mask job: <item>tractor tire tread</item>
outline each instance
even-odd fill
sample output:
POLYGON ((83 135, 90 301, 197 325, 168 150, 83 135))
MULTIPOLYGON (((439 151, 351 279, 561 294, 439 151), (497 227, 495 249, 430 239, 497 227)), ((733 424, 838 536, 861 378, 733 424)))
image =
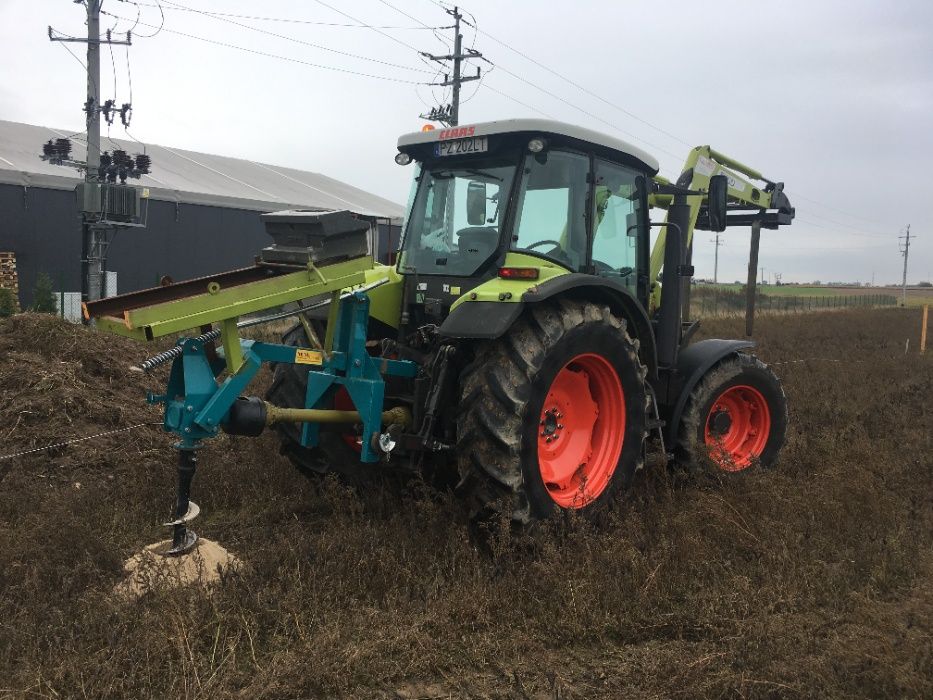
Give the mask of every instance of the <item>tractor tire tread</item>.
POLYGON ((768 365, 755 356, 747 353, 737 353, 721 362, 703 377, 693 390, 686 404, 678 432, 677 446, 680 460, 689 468, 700 468, 709 457, 708 449, 703 441, 699 439, 700 429, 705 426, 706 415, 704 409, 707 403, 711 402, 720 389, 738 375, 751 371, 776 388, 778 397, 778 406, 770 405, 772 412, 776 407, 779 413, 771 423, 779 427, 778 439, 768 444, 762 460, 763 466, 770 467, 783 447, 786 440, 786 427, 788 423, 788 402, 781 382, 768 365))
MULTIPOLYGON (((476 347, 475 359, 461 371, 461 401, 459 407, 457 453, 460 481, 458 490, 466 496, 472 519, 477 520, 505 509, 514 525, 526 525, 535 517, 526 489, 521 463, 521 438, 525 409, 531 398, 531 385, 551 347, 571 330, 588 323, 608 324, 620 332, 627 342, 620 343, 620 348, 627 356, 625 361, 638 368, 638 376, 644 380, 647 370, 638 358, 636 342, 627 334, 625 321, 613 315, 607 307, 593 303, 561 299, 533 306, 519 318, 505 336, 496 341, 484 341, 476 347)), ((645 391, 645 411, 647 415, 649 398, 645 391)), ((640 458, 636 470, 643 466, 640 458)))

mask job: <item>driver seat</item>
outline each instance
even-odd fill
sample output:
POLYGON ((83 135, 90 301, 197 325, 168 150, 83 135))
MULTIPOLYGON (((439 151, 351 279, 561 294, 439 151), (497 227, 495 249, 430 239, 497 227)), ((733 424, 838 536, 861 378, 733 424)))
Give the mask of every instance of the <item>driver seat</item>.
POLYGON ((466 227, 458 232, 458 245, 460 253, 467 253, 485 258, 493 254, 498 247, 499 239, 499 232, 497 228, 488 226, 466 227))

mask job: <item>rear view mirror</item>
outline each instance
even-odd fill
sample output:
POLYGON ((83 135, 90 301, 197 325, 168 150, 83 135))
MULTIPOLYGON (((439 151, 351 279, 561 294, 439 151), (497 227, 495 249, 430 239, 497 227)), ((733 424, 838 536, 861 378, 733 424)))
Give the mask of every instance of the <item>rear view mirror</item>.
POLYGON ((708 194, 708 202, 707 206, 709 219, 709 229, 714 232, 723 232, 726 228, 727 197, 728 191, 728 178, 724 175, 715 175, 710 178, 708 194))
POLYGON ((486 222, 486 205, 487 201, 486 186, 485 182, 471 181, 468 184, 466 205, 467 209, 467 220, 470 226, 483 226, 486 222))

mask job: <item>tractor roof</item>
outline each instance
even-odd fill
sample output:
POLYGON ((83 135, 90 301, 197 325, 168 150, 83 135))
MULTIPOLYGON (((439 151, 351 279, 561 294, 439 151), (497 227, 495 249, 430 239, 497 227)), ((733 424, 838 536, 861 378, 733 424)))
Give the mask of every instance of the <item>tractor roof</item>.
POLYGON ((592 144, 639 161, 655 174, 659 169, 659 163, 654 157, 641 149, 623 140, 587 128, 552 120, 538 119, 506 119, 409 133, 401 136, 398 141, 398 150, 406 150, 410 147, 452 139, 501 134, 516 134, 525 133, 537 135, 562 137, 570 141, 592 144))

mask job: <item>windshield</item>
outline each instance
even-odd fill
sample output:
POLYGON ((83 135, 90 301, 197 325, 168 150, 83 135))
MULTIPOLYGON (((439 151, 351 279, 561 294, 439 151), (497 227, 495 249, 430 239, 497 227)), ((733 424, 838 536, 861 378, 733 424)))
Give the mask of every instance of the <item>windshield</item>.
POLYGON ((418 274, 440 274, 456 276, 471 276, 498 249, 500 229, 516 167, 515 159, 470 159, 449 163, 444 161, 426 164, 418 179, 416 194, 408 218, 400 264, 401 271, 417 270, 418 274))

